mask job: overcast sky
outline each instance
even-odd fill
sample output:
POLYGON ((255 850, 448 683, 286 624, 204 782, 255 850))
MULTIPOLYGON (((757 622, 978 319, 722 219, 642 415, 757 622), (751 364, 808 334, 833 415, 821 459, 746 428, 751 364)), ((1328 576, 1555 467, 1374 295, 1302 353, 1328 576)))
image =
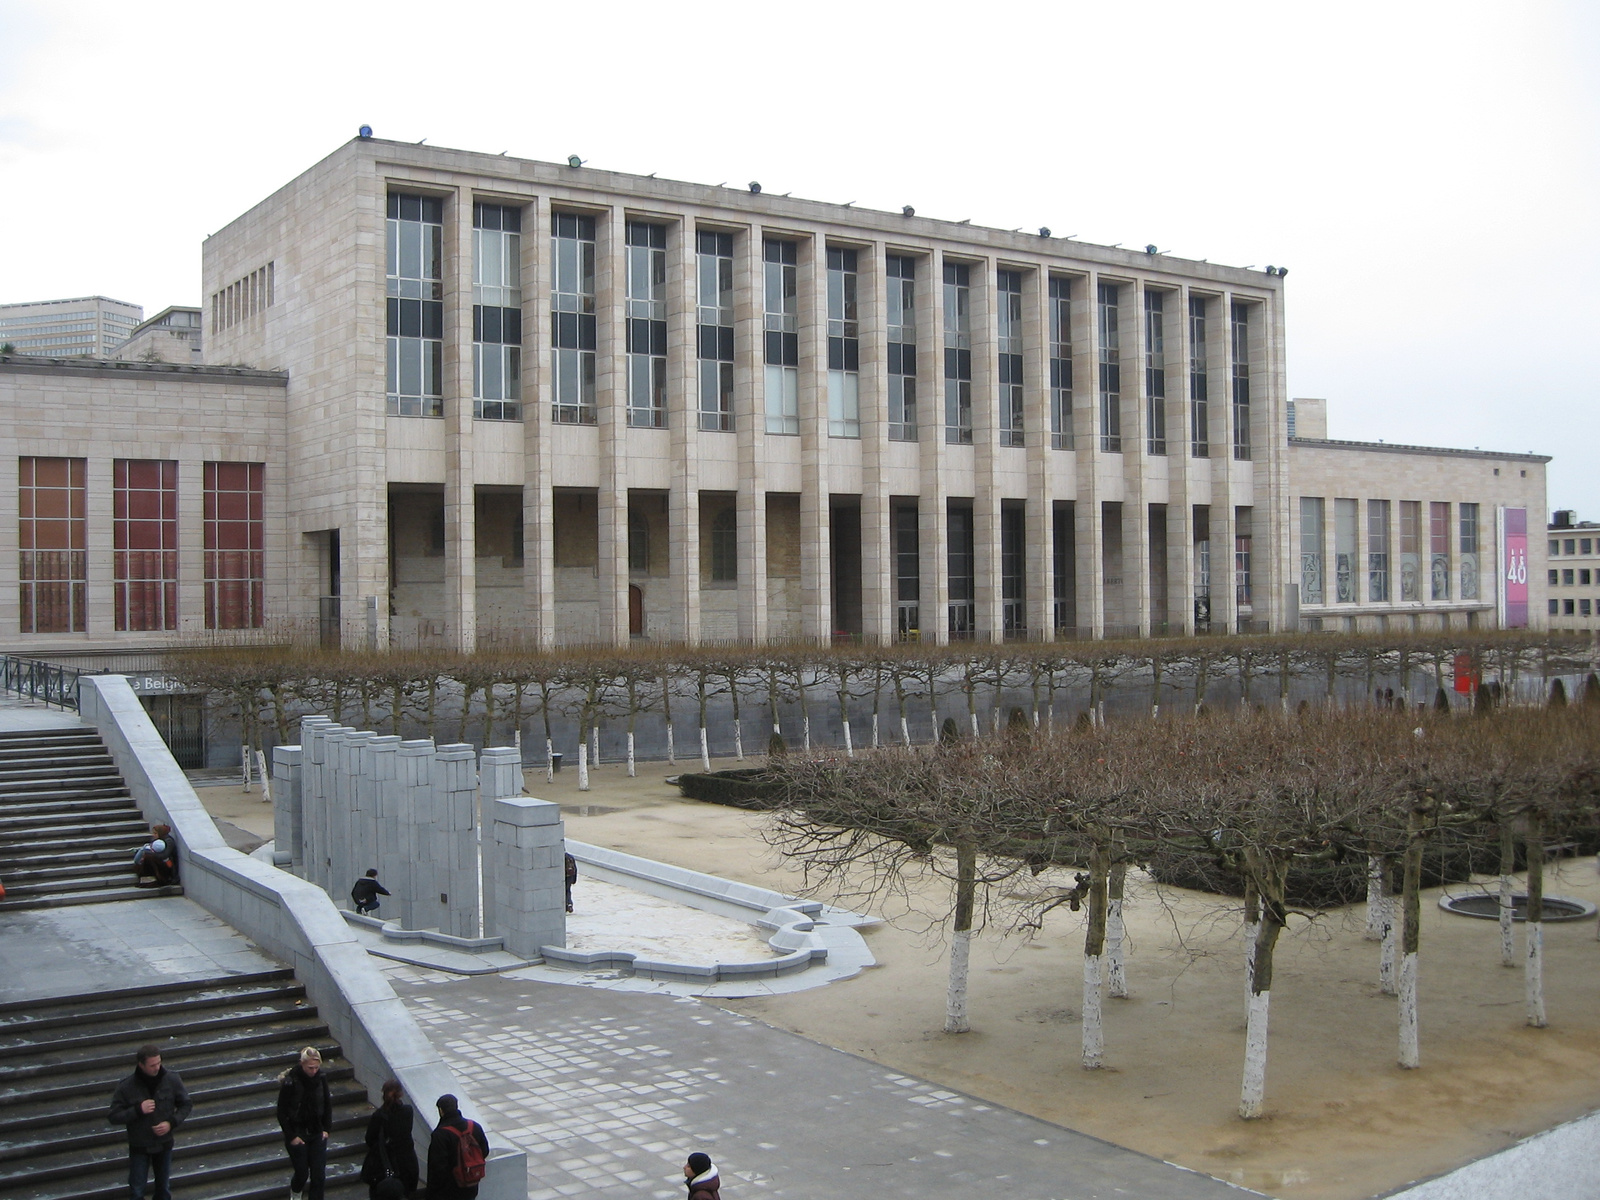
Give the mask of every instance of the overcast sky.
POLYGON ((371 123, 378 136, 544 159, 580 154, 595 166, 710 183, 760 181, 768 190, 1004 227, 1034 227, 1235 265, 1286 265, 1290 394, 1330 400, 1330 436, 1550 453, 1549 503, 1600 520, 1600 406, 1596 405, 1600 72, 1600 5, 1588 0, 1312 3, 1238 0, 934 3, 575 3, 147 4, 0 0, 0 302, 101 293, 146 307, 199 302, 200 240, 371 123))

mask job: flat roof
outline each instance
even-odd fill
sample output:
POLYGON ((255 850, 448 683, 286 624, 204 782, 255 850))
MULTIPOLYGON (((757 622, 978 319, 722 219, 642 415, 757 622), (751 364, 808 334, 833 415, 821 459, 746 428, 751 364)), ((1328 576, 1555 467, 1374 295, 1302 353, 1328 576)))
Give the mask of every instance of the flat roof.
POLYGON ((1419 446, 1395 443, 1358 441, 1335 439, 1316 439, 1295 437, 1289 439, 1290 448, 1301 447, 1316 449, 1354 450, 1419 455, 1466 457, 1502 461, 1519 461, 1545 463, 1552 461, 1552 456, 1532 454, 1458 449, 1454 448, 1419 446))
POLYGON ((86 374, 102 377, 141 375, 168 376, 176 379, 225 380, 260 386, 286 386, 289 378, 287 371, 269 371, 243 367, 200 364, 180 364, 84 358, 56 358, 16 354, 0 356, 0 371, 21 374, 86 374))

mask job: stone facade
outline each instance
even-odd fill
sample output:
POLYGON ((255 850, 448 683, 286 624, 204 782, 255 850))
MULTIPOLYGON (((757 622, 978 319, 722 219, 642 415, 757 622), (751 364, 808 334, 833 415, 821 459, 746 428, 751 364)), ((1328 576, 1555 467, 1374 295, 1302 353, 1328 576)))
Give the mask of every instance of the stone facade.
POLYGON ((140 362, 164 362, 178 364, 199 364, 204 362, 202 312, 197 307, 171 306, 135 327, 127 340, 118 345, 113 356, 119 361, 140 362))
POLYGON ((207 240, 203 259, 210 357, 288 371, 295 556, 290 593, 309 617, 331 531, 338 530, 345 611, 378 597, 381 636, 466 646, 505 635, 555 642, 626 640, 631 631, 657 639, 895 637, 898 559, 891 544, 891 509, 915 504, 919 636, 949 638, 950 511, 972 512, 972 606, 962 621, 976 638, 1193 629, 1197 555, 1209 553, 1212 626, 1262 628, 1283 622, 1281 495, 1284 481, 1282 277, 1140 252, 753 192, 363 139, 346 145, 207 240), (391 193, 438 199, 442 214, 442 418, 387 415, 385 400, 385 207, 391 193), (473 418, 473 205, 511 205, 521 212, 522 421, 473 418), (552 414, 551 217, 573 212, 595 220, 596 423, 559 425, 552 414), (631 220, 665 226, 665 428, 627 424, 625 225, 631 220), (696 234, 710 230, 733 237, 734 386, 732 431, 702 432, 698 424, 696 234), (798 434, 769 434, 763 418, 763 241, 776 237, 797 246, 798 434), (860 437, 829 436, 827 252, 842 247, 858 256, 860 437), (887 254, 915 260, 919 437, 897 442, 888 436, 887 254), (970 273, 972 444, 946 444, 943 271, 950 264, 970 273), (1019 275, 1023 444, 1001 444, 998 272, 1019 275), (1070 288, 1071 447, 1055 448, 1050 419, 1050 286, 1070 288), (1101 283, 1119 322, 1121 453, 1102 450, 1100 421, 1101 283), (1190 454, 1189 301, 1204 304, 1211 423, 1206 457, 1190 454), (1167 446, 1151 446, 1146 296, 1163 299, 1167 446), (519 497, 523 556, 487 554, 478 529, 485 493, 519 497), (732 505, 737 517, 737 578, 713 579, 704 552, 708 509, 732 505), (1255 546, 1252 584, 1241 612, 1231 549, 1245 526, 1255 546), (1234 376, 1249 388, 1249 450, 1234 454, 1234 376), (1021 511, 1020 551, 1002 561, 1002 509, 1021 511), (642 521, 652 530, 648 566, 630 565, 629 534, 642 521), (1233 306, 1248 322, 1244 362, 1231 361, 1233 306), (408 533, 388 552, 392 526, 433 529, 426 552, 408 533), (1058 562, 1054 532, 1070 529, 1070 551, 1058 562))
POLYGON ((1545 548, 1537 530, 1545 505, 1545 457, 1326 439, 1323 414, 1305 421, 1307 401, 1297 400, 1296 437, 1287 442, 1289 488, 1284 516, 1299 574, 1297 593, 1301 628, 1358 632, 1399 632, 1500 627, 1506 571, 1523 569, 1528 587, 1528 625, 1544 628, 1545 548), (1528 560, 1522 569, 1502 560, 1503 510, 1523 510, 1528 560))
MULTIPOLYGON (((65 631, 27 632, 20 607, 19 522, 0 516, 0 624, 30 653, 173 643, 210 630, 200 477, 209 462, 263 465, 264 608, 254 624, 335 644, 445 646, 700 641, 1101 637, 1316 628, 1483 626, 1498 622, 1497 523, 1502 508, 1543 512, 1544 458, 1327 440, 1324 402, 1285 398, 1283 275, 927 218, 468 152, 356 139, 205 241, 202 319, 209 358, 264 369, 0 358, 0 498, 18 498, 19 459, 51 455, 87 461, 86 618, 65 631), (121 459, 177 462, 176 621, 149 629, 118 615, 112 474, 121 459), (407 415, 390 391, 390 357, 408 336, 389 277, 392 196, 425 199, 438 249, 430 415, 407 415), (510 410, 483 401, 479 206, 519 214, 520 308, 495 309, 520 328, 520 392, 510 410), (558 336, 554 235, 577 217, 592 224, 590 424, 559 421, 558 336), (719 426, 703 413, 705 237, 722 245, 721 328, 731 408, 719 426), (655 238, 654 420, 638 421, 637 326, 640 228, 655 238), (1437 559, 1451 584, 1419 598, 1400 523, 1439 504, 1454 544, 1437 559), (770 412, 774 346, 792 359, 793 415, 770 412), (781 319, 768 313, 774 247, 793 260, 781 319), (1304 557, 1306 500, 1323 500, 1326 552, 1304 557), (901 380, 917 392, 916 424, 890 422, 901 380), (1306 591, 1343 564, 1345 590, 1306 591), (836 412, 844 386, 859 400, 859 421, 836 412), (1386 552, 1394 588, 1371 590, 1386 552)), ((1532 623, 1546 619, 1543 538, 1529 544, 1532 623)))
POLYGON ((1600 627, 1600 523, 1574 520, 1570 510, 1557 512, 1545 535, 1548 562, 1543 576, 1546 583, 1546 600, 1542 607, 1551 628, 1558 631, 1594 634, 1600 627))

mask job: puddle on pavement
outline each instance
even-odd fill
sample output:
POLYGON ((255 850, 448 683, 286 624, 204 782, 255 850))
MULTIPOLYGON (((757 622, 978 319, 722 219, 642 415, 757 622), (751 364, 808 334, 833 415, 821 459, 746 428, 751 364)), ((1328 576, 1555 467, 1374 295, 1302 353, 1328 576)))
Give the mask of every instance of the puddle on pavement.
POLYGON ((579 805, 561 805, 563 814, 580 817, 594 817, 622 811, 621 807, 598 805, 583 804, 579 805))

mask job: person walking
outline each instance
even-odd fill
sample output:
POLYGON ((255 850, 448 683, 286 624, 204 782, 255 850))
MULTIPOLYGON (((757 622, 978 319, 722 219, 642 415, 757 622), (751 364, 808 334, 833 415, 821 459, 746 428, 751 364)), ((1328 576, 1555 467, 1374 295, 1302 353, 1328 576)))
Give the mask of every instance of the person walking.
POLYGON ((129 1200, 143 1200, 152 1170, 154 1175, 153 1200, 171 1200, 170 1172, 175 1133, 192 1110, 192 1103, 179 1074, 163 1067, 160 1047, 150 1042, 137 1048, 135 1072, 118 1084, 111 1098, 108 1119, 111 1124, 121 1124, 127 1127, 129 1168, 129 1200))
POLYGON ((572 889, 578 878, 578 867, 576 858, 569 853, 564 853, 565 892, 565 912, 570 913, 574 912, 572 889))
POLYGON ((357 880, 352 887, 351 896, 357 914, 369 914, 375 912, 379 906, 378 896, 387 896, 391 895, 378 880, 378 871, 374 868, 368 870, 365 876, 357 880))
POLYGON ((414 1110, 404 1102, 403 1089, 397 1080, 389 1079, 382 1087, 381 1104, 369 1118, 365 1136, 367 1151, 359 1176, 368 1185, 370 1200, 394 1200, 398 1197, 410 1195, 418 1187, 420 1172, 413 1136, 414 1110))
POLYGON ((458 1098, 448 1092, 437 1099, 439 1119, 429 1144, 425 1200, 476 1200, 489 1152, 487 1139, 481 1126, 460 1114, 458 1098))
POLYGON ((280 1074, 277 1116, 293 1172, 290 1187, 291 1200, 323 1200, 325 1179, 326 1143, 331 1131, 332 1109, 331 1091, 322 1070, 322 1054, 312 1046, 300 1051, 298 1063, 280 1074))
POLYGON ((688 1200, 720 1200, 720 1179, 717 1169, 709 1156, 702 1152, 695 1152, 690 1154, 684 1167, 684 1174, 688 1191, 688 1200))

